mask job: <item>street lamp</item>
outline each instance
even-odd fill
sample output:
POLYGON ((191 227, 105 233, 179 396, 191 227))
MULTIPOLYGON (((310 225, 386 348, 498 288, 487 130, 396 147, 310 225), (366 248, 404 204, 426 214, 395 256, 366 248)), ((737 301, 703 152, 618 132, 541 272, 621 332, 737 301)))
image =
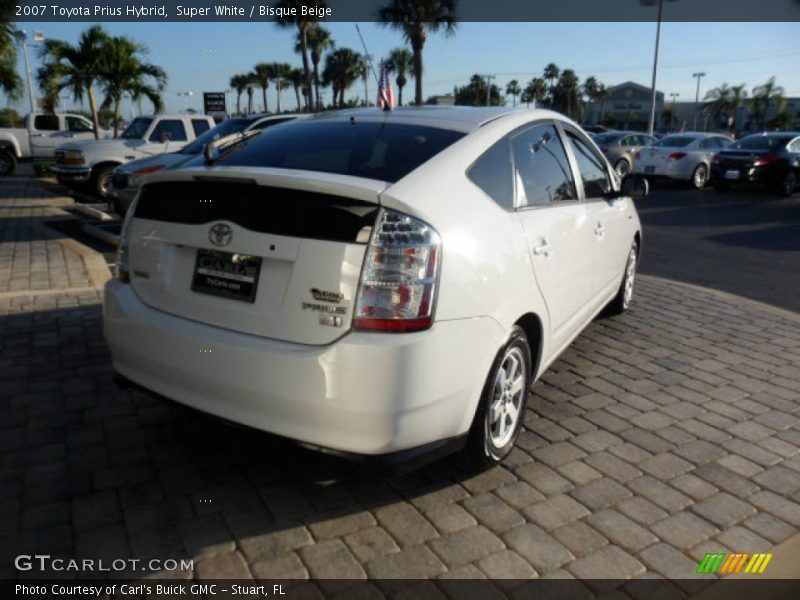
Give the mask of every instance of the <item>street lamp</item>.
POLYGON ((187 109, 187 98, 193 96, 194 92, 190 91, 187 91, 183 92, 178 92, 176 96, 183 97, 183 112, 186 113, 187 109))
POLYGON ((672 103, 675 104, 676 100, 676 98, 681 94, 677 93, 671 93, 669 94, 672 100, 672 103))
POLYGON ((706 72, 695 72, 692 76, 697 79, 696 93, 696 97, 694 111, 694 123, 693 130, 696 131, 697 129, 697 114, 699 101, 699 97, 700 81, 702 77, 706 76, 706 72))
MULTIPOLYGON (((664 0, 639 0, 641 5, 646 6, 651 6, 658 5, 657 26, 654 57, 652 76, 652 89, 651 106, 649 124, 649 134, 653 136, 654 128, 657 96, 656 87, 656 80, 660 39, 660 33, 662 17, 663 4, 664 0)), ((667 0, 673 2, 677 0, 667 0)))
MULTIPOLYGON (((27 37, 27 31, 21 30, 19 40, 22 46, 25 65, 26 77, 30 106, 30 113, 37 113, 32 79, 32 75, 29 63, 28 51, 27 49, 28 45, 26 41, 27 37)), ((45 37, 41 31, 33 31, 33 42, 31 45, 37 45, 44 41, 45 37)))

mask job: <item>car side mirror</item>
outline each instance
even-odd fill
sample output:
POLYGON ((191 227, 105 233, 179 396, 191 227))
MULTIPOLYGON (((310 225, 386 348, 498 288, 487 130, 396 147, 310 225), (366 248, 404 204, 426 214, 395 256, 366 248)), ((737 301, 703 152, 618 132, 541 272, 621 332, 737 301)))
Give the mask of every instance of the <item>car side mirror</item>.
POLYGON ((171 134, 168 132, 164 132, 160 134, 160 142, 165 143, 171 140, 171 134))
POLYGON ((629 197, 636 199, 645 198, 649 193, 649 184, 646 178, 636 175, 627 175, 622 181, 621 185, 620 196, 629 197))

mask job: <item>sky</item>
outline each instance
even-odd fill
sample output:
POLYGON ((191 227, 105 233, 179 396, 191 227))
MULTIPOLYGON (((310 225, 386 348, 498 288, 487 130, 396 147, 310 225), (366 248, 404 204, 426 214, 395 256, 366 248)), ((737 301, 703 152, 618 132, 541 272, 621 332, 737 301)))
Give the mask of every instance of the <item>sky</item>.
MULTIPOLYGON (((425 47, 424 96, 451 93, 454 86, 466 84, 473 73, 497 75, 495 82, 504 88, 509 80, 517 78, 522 86, 552 61, 562 68, 573 68, 582 81, 592 74, 608 86, 631 80, 650 87, 656 30, 656 23, 486 23, 460 22, 453 37, 431 34, 425 47)), ((800 24, 795 23, 677 23, 662 23, 657 89, 667 94, 678 93, 678 101, 694 101, 696 90, 693 72, 704 71, 707 75, 701 80, 700 99, 708 89, 727 83, 731 85, 746 84, 748 91, 774 75, 788 96, 800 96, 800 24)), ((231 74, 250 71, 256 62, 287 62, 300 67, 300 56, 294 53, 294 33, 269 23, 124 23, 104 23, 110 34, 129 36, 149 47, 148 60, 164 68, 170 79, 164 96, 169 111, 175 112, 187 107, 202 111, 202 91, 226 91, 231 74), (193 92, 193 96, 177 96, 183 92, 193 92)), ((401 34, 373 23, 360 23, 360 27, 370 54, 379 58, 405 43, 401 34)), ((21 29, 42 31, 45 37, 75 42, 88 23, 16 23, 21 29)), ((337 45, 363 51, 354 23, 333 22, 324 24, 332 33, 337 45)), ((291 88, 282 93, 283 108, 294 108, 296 99, 291 88)), ((364 98, 363 82, 352 86, 347 96, 364 98)), ((275 89, 269 88, 269 109, 275 109, 275 89)), ((369 82, 370 101, 375 101, 376 88, 374 79, 369 82)), ((413 98, 413 79, 404 90, 404 98, 413 98)), ((30 48, 34 74, 38 63, 36 48, 30 48)), ((27 100, 11 105, 27 113, 27 100)), ((254 97, 257 109, 261 109, 261 93, 258 89, 254 97)), ((80 107, 70 100, 61 105, 67 109, 80 107)), ((123 114, 130 117, 131 108, 126 103, 123 114)), ((24 73, 21 55, 19 70, 24 73)), ((329 102, 330 91, 324 96, 329 102)))

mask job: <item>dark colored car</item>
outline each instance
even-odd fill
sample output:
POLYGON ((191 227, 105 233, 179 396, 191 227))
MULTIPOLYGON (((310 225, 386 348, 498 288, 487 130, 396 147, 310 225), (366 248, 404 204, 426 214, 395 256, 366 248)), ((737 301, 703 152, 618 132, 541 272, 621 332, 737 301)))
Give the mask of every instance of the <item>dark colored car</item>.
POLYGON ((766 185, 787 196, 792 194, 797 188, 800 180, 800 132, 775 132, 747 136, 714 156, 711 163, 710 178, 711 185, 716 189, 722 191, 739 184, 753 184, 766 185))
POLYGON ((639 150, 654 143, 656 138, 647 134, 629 131, 615 131, 594 135, 594 141, 614 168, 618 175, 622 178, 632 172, 633 158, 639 150))

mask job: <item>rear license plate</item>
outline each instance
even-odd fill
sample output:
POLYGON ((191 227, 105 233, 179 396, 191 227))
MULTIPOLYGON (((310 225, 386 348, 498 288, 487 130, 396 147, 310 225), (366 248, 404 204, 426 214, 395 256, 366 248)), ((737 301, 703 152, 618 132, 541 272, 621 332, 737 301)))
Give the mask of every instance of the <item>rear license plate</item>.
POLYGON ((740 172, 737 170, 727 170, 725 173, 725 179, 732 180, 739 179, 740 177, 740 172))
POLYGON ((253 303, 255 299, 262 259, 258 257, 222 252, 214 250, 198 249, 191 287, 192 291, 253 303))
POLYGON ((645 166, 645 173, 649 173, 648 174, 656 172, 655 171, 655 166, 649 165, 647 166, 645 166))

